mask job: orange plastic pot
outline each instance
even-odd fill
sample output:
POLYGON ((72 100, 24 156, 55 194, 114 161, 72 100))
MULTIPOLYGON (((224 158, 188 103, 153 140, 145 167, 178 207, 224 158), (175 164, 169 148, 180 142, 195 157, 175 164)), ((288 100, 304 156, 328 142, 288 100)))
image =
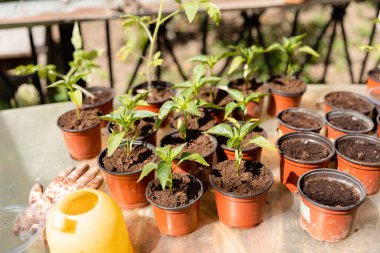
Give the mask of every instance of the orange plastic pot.
POLYGON ((215 199, 217 207, 218 216, 221 222, 227 226, 232 227, 238 227, 244 229, 248 229, 261 223, 264 217, 267 198, 268 192, 271 187, 273 183, 273 176, 271 172, 272 180, 269 186, 261 192, 251 195, 245 196, 241 196, 234 194, 224 192, 217 188, 210 178, 210 183, 214 189, 215 199))
POLYGON ((380 69, 374 69, 368 72, 367 85, 367 89, 375 88, 376 87, 380 87, 380 80, 375 76, 380 76, 380 69))
POLYGON ((295 132, 314 132, 319 134, 324 126, 324 122, 323 118, 313 111, 302 108, 288 108, 288 109, 281 111, 277 116, 279 122, 278 131, 281 135, 290 133, 295 132), (290 111, 301 112, 307 114, 316 119, 319 121, 319 126, 314 128, 301 128, 293 126, 287 123, 282 120, 282 116, 286 111, 290 111))
POLYGON ((295 159, 291 157, 285 155, 280 151, 280 174, 281 182, 290 192, 297 193, 297 182, 300 176, 305 173, 316 169, 328 167, 330 161, 335 153, 335 148, 333 144, 326 138, 322 136, 315 133, 307 132, 296 132, 292 133, 286 134, 279 138, 277 142, 277 146, 280 147, 282 142, 286 140, 293 139, 305 139, 311 142, 319 143, 326 146, 329 150, 329 155, 322 159, 314 161, 306 161, 295 159))
POLYGON ((376 117, 377 127, 377 137, 380 138, 380 114, 376 117))
MULTIPOLYGON (((143 207, 148 205, 149 203, 146 198, 145 194, 146 188, 148 184, 154 177, 154 173, 151 173, 138 183, 137 181, 140 176, 142 170, 133 172, 119 173, 110 171, 105 168, 102 160, 107 154, 107 149, 105 149, 98 155, 98 164, 104 174, 111 194, 114 199, 122 209, 131 209, 143 207)), ((139 145, 143 145, 152 150, 154 150, 154 146, 148 143, 144 142, 135 142, 134 146, 139 145)), ((156 160, 157 158, 153 159, 156 160)))
POLYGON ((366 192, 364 186, 355 178, 345 173, 330 169, 321 169, 306 173, 300 177, 297 184, 300 195, 301 227, 308 232, 311 237, 319 241, 336 242, 341 240, 347 237, 351 228, 357 209, 364 201, 366 197, 366 192), (329 179, 344 182, 354 187, 360 195, 360 200, 354 205, 343 207, 333 207, 320 204, 307 197, 302 190, 305 179, 310 176, 317 174, 328 174, 329 179))
MULTIPOLYGON (((108 92, 110 93, 110 97, 102 102, 100 103, 95 104, 91 105, 87 104, 83 104, 81 108, 86 109, 96 108, 104 115, 105 115, 113 111, 113 100, 115 93, 114 89, 109 87, 102 87, 98 86, 96 87, 91 87, 87 89, 87 90, 93 94, 104 92, 108 92)), ((101 127, 106 127, 108 122, 104 120, 102 120, 101 127)))
MULTIPOLYGON (((187 205, 180 207, 173 208, 169 208, 158 205, 151 200, 148 196, 147 198, 152 206, 156 224, 160 232, 165 235, 174 236, 180 236, 188 234, 192 232, 197 228, 199 220, 200 200, 203 194, 200 194, 197 199, 187 205)), ((203 192, 203 185, 199 180, 195 178, 201 186, 201 192, 203 192)), ((150 188, 154 181, 151 181, 146 188, 150 188)), ((189 175, 190 177, 194 176, 189 175)))
POLYGON ((338 108, 328 101, 328 97, 334 94, 335 93, 342 93, 348 96, 353 96, 367 102, 371 105, 371 109, 367 110, 369 111, 365 111, 359 112, 366 115, 371 118, 372 118, 374 109, 375 107, 372 103, 368 101, 367 97, 361 95, 353 92, 339 91, 335 91, 337 92, 331 92, 327 94, 324 98, 325 112, 326 114, 332 110, 347 109, 352 110, 349 108, 338 108))
POLYGON ((57 125, 62 131, 65 142, 69 153, 72 158, 76 160, 80 160, 89 159, 97 156, 101 149, 101 125, 100 121, 95 125, 89 128, 81 130, 68 130, 63 128, 59 126, 57 120, 57 125))
POLYGON ((346 172, 352 175, 359 180, 365 187, 368 195, 374 194, 379 191, 380 183, 380 163, 367 163, 354 160, 342 154, 338 147, 339 143, 343 140, 348 139, 356 139, 360 140, 367 141, 380 145, 380 140, 374 137, 368 135, 358 134, 351 134, 338 138, 335 142, 335 146, 337 153, 337 166, 338 170, 346 172))
POLYGON ((299 93, 295 93, 295 94, 277 91, 273 89, 271 91, 272 93, 270 97, 269 105, 267 110, 268 114, 273 116, 275 117, 282 111, 289 108, 295 107, 299 107, 301 102, 301 98, 304 92, 299 93))
POLYGON ((374 125, 373 121, 370 118, 363 114, 358 112, 346 110, 334 110, 329 112, 325 115, 325 119, 327 126, 327 136, 330 140, 334 140, 342 136, 349 134, 356 133, 367 134, 373 129, 374 125), (336 126, 330 123, 330 120, 341 115, 348 115, 360 119, 367 124, 367 128, 365 130, 359 131, 352 131, 343 129, 336 126))

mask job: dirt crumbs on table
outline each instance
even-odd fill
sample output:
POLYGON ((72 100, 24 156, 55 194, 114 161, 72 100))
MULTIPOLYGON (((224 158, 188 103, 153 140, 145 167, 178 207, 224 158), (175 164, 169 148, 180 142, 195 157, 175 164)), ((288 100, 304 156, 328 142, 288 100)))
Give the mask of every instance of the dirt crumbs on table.
POLYGON ((317 118, 314 116, 307 113, 305 113, 301 111, 284 111, 281 115, 281 120, 286 123, 294 127, 299 128, 312 129, 316 128, 321 127, 323 123, 317 118))
POLYGON ((319 175, 313 175, 306 178, 302 190, 306 196, 318 203, 329 206, 333 207, 337 207, 339 206, 344 207, 356 204, 360 200, 360 196, 353 186, 350 186, 342 182, 329 178, 327 174, 321 174, 319 175))
POLYGON ((289 79, 289 80, 285 77, 281 77, 283 78, 277 78, 273 80, 267 84, 269 88, 273 91, 273 90, 277 90, 290 93, 301 93, 305 91, 306 89, 306 85, 302 80, 296 79, 289 79))
POLYGON ((102 158, 102 160, 105 168, 112 172, 116 172, 121 173, 138 171, 142 170, 144 166, 155 158, 153 151, 144 146, 135 146, 132 150, 130 155, 128 158, 125 151, 123 148, 119 147, 109 158, 107 154, 102 158))
POLYGON ((354 139, 344 139, 340 141, 339 140, 337 147, 340 153, 344 154, 343 155, 356 161, 362 162, 373 163, 379 163, 380 161, 380 145, 372 142, 370 141, 354 139))
POLYGON ((280 145, 281 152, 286 156, 299 160, 306 161, 314 161, 319 160, 325 158, 329 155, 329 149, 325 145, 309 140, 302 138, 298 139, 290 139, 283 141, 280 145))
POLYGON ((173 174, 173 183, 172 192, 167 188, 163 191, 158 179, 154 180, 150 187, 147 188, 147 197, 157 205, 170 208, 175 207, 179 207, 184 206, 193 202, 202 194, 201 186, 197 180, 185 174, 173 174))
POLYGON ((348 115, 342 115, 338 116, 335 116, 328 119, 330 123, 338 128, 350 131, 363 131, 369 128, 368 124, 363 120, 354 116, 348 115))
POLYGON ((98 109, 87 109, 85 110, 80 110, 80 116, 78 119, 76 112, 76 110, 71 110, 60 116, 58 120, 58 125, 62 128, 66 130, 83 130, 92 127, 97 124, 100 123, 100 119, 97 117, 101 115, 98 109))
POLYGON ((235 160, 227 160, 223 162, 218 164, 217 164, 211 172, 211 181, 215 184, 217 188, 224 192, 229 193, 235 194, 241 196, 247 195, 251 195, 262 192, 269 187, 272 182, 272 176, 269 170, 264 165, 259 162, 253 161, 242 161, 239 170, 239 174, 236 173, 235 160))
POLYGON ((333 93, 332 93, 326 97, 327 102, 332 105, 332 106, 340 109, 353 110, 365 113, 371 110, 372 108, 372 104, 366 100, 362 98, 356 96, 350 93, 346 92, 335 92, 333 93))
MULTIPOLYGON (((183 148, 182 152, 197 153, 203 156, 205 156, 209 154, 211 150, 215 149, 215 143, 214 143, 209 135, 203 134, 200 132, 196 132, 190 131, 188 132, 187 141, 187 145, 183 148)), ((176 147, 186 142, 184 140, 179 133, 176 133, 165 138, 164 143, 163 141, 163 146, 171 145, 174 147, 176 147)))
POLYGON ((91 105, 100 104, 106 101, 112 96, 112 92, 108 91, 102 90, 101 91, 97 91, 91 92, 94 96, 94 97, 85 96, 83 100, 83 104, 87 105, 91 105))

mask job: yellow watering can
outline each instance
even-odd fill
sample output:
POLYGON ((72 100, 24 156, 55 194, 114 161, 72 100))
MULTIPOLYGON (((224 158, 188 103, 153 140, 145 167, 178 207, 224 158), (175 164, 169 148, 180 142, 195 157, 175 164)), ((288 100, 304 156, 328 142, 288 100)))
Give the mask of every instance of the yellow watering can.
POLYGON ((129 237, 120 207, 106 193, 96 190, 84 189, 72 193, 68 195, 57 204, 52 210, 47 220, 46 231, 47 239, 51 253, 133 253, 133 249, 129 237))

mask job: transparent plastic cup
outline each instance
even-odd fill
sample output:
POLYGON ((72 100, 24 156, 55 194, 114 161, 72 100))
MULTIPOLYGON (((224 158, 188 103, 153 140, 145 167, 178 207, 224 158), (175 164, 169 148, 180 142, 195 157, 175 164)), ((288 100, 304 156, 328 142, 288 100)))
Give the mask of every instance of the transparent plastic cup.
POLYGON ((0 253, 41 253, 48 252, 43 239, 44 218, 38 216, 36 211, 31 209, 27 209, 27 206, 9 206, 4 208, 0 208, 0 253), (18 233, 14 233, 14 229, 16 223, 22 227, 26 227, 29 229, 20 229, 18 233), (33 224, 33 226, 23 226, 26 224, 33 224))

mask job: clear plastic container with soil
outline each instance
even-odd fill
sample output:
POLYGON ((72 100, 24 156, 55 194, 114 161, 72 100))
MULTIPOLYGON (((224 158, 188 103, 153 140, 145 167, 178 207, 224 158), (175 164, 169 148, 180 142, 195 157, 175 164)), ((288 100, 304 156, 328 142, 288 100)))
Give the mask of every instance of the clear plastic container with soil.
POLYGON ((357 179, 346 173, 331 169, 318 169, 303 174, 299 179, 297 184, 301 200, 301 222, 302 228, 308 232, 312 238, 322 241, 333 242, 341 240, 348 236, 350 230, 358 207, 366 199, 366 191, 363 184, 357 179))
MULTIPOLYGON (((188 119, 187 129, 192 130, 206 131, 215 126, 219 123, 217 119, 210 114, 208 113, 201 113, 203 114, 199 117, 191 117, 189 121, 188 119)), ((176 115, 172 120, 170 124, 171 128, 177 129, 178 122, 180 119, 183 123, 185 118, 181 115, 176 115)))
POLYGON ((279 130, 280 134, 285 134, 293 132, 311 132, 320 133, 324 125, 324 121, 322 117, 316 113, 312 111, 302 108, 289 108, 279 113, 277 117, 279 121, 279 130))
POLYGON ((339 91, 335 92, 332 92, 326 95, 324 99, 325 107, 325 113, 326 113, 332 110, 340 109, 357 111, 371 117, 374 109, 374 106, 366 97, 356 93, 343 91, 339 91))

